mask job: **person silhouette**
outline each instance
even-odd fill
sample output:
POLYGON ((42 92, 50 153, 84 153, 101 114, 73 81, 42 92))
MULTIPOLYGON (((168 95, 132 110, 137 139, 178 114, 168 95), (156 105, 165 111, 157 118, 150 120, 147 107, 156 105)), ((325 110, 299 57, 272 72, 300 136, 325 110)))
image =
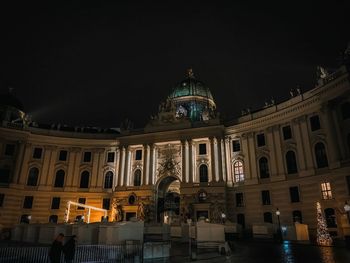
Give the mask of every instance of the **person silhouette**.
POLYGON ((63 243, 64 235, 63 233, 60 233, 55 239, 52 244, 49 251, 49 258, 51 263, 60 263, 61 254, 63 246, 62 241, 63 243))
POLYGON ((74 261, 75 252, 76 242, 76 235, 72 235, 68 241, 67 241, 63 247, 63 251, 65 260, 66 263, 70 263, 74 261))

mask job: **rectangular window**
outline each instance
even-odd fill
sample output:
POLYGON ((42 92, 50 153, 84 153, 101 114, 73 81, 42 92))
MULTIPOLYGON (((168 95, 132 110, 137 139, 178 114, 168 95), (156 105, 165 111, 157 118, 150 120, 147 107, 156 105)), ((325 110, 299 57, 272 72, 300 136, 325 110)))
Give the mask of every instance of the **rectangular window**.
POLYGON ((199 145, 199 155, 206 155, 207 153, 206 144, 204 143, 200 144, 199 145))
MULTIPOLYGON (((87 203, 86 202, 86 198, 78 198, 78 203, 83 204, 87 203)), ((79 206, 76 208, 79 210, 83 210, 86 208, 79 206)))
POLYGON ((321 128, 320 124, 320 120, 318 115, 314 115, 316 116, 312 116, 310 119, 310 123, 311 131, 315 131, 320 129, 321 128))
POLYGON ((8 156, 13 156, 15 152, 15 145, 13 144, 6 144, 5 148, 5 152, 4 154, 8 156))
POLYGON ((42 148, 36 148, 38 147, 34 148, 33 157, 35 159, 41 159, 42 155, 42 148))
POLYGON ((91 152, 84 152, 83 162, 91 162, 91 156, 92 156, 91 152))
POLYGON ((236 207, 243 207, 244 205, 244 200, 243 193, 236 193, 236 207))
POLYGON ((115 152, 108 152, 107 157, 107 162, 109 163, 113 163, 115 160, 115 152))
POLYGON ((232 146, 233 152, 239 152, 241 150, 240 141, 241 140, 233 140, 232 142, 232 146))
POLYGON ((262 196, 262 204, 265 205, 270 205, 270 203, 271 205, 270 194, 269 190, 264 190, 261 192, 262 196))
POLYGON ((104 198, 103 200, 103 204, 102 208, 108 210, 110 209, 110 199, 108 198, 104 198))
POLYGON ((32 208, 33 202, 33 196, 25 196, 23 206, 23 208, 30 209, 32 208))
POLYGON ((135 155, 135 160, 142 160, 142 150, 136 150, 135 155))
POLYGON ((291 139, 292 137, 292 131, 290 126, 284 126, 282 129, 283 135, 283 139, 286 140, 291 139))
POLYGON ((59 153, 59 161, 66 161, 67 160, 67 156, 68 152, 65 150, 61 150, 59 153))
POLYGON ((60 205, 60 197, 53 197, 52 200, 51 209, 59 209, 60 205))
POLYGON ((293 186, 295 187, 290 187, 289 189, 290 195, 290 199, 292 203, 299 202, 300 202, 299 191, 299 187, 297 186, 293 186))
POLYGON ((331 199, 332 199, 332 194, 331 187, 329 182, 324 182, 326 183, 321 183, 321 189, 322 197, 324 200, 331 199))
POLYGON ((0 193, 0 207, 2 207, 4 202, 4 197, 6 196, 2 193, 0 193))
POLYGON ((257 137, 257 146, 260 147, 265 146, 265 136, 262 132, 262 134, 258 134, 257 137))
POLYGON ((346 176, 347 187, 348 189, 348 193, 350 196, 350 176, 346 176))

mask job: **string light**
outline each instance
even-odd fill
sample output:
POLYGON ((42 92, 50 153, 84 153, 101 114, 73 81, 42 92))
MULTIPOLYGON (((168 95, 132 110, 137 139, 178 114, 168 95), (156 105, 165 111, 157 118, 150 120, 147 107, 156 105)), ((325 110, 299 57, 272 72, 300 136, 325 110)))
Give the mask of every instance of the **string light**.
POLYGON ((316 205, 317 207, 317 243, 320 245, 332 245, 332 239, 328 231, 327 227, 326 222, 322 213, 321 206, 319 202, 318 201, 316 205))

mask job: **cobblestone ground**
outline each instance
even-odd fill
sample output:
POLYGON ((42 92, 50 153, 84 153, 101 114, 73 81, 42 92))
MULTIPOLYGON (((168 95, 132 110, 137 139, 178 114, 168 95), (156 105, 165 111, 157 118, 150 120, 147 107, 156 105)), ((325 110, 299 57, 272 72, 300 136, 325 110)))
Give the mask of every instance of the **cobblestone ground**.
MULTIPOLYGON (((281 263, 279 262, 288 263, 350 263, 350 249, 346 249, 345 247, 321 247, 313 245, 299 244, 293 244, 289 242, 286 242, 282 244, 277 244, 270 241, 238 241, 234 243, 234 248, 230 256, 221 256, 217 251, 202 250, 198 251, 195 262, 235 262, 249 263, 258 262, 281 263)), ((148 261, 151 262, 182 262, 194 262, 189 259, 188 244, 183 243, 173 242, 172 245, 171 257, 169 259, 148 261)))

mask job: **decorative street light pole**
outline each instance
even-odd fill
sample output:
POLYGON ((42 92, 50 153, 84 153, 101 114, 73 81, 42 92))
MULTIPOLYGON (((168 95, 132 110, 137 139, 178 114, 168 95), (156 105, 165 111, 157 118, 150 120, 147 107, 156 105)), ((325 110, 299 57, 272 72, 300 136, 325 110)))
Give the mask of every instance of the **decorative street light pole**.
POLYGON ((278 236, 279 242, 282 242, 283 240, 281 228, 280 219, 280 212, 278 208, 277 207, 276 214, 278 221, 278 236))
POLYGON ((350 205, 346 202, 344 206, 344 209, 347 215, 347 218, 350 225, 350 205))

